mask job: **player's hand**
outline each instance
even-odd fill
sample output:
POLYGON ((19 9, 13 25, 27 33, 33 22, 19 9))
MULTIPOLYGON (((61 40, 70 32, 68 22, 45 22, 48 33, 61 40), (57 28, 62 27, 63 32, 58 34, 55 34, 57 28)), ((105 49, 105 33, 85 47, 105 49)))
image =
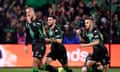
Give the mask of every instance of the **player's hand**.
POLYGON ((81 31, 82 30, 78 29, 76 31, 77 35, 80 35, 81 31))
POLYGON ((47 42, 51 42, 51 40, 47 38, 45 38, 46 43, 47 42))
POLYGON ((24 51, 27 55, 28 51, 28 47, 26 45, 24 48, 24 51))
POLYGON ((30 15, 26 16, 26 19, 28 23, 31 23, 32 22, 30 16, 28 16, 30 15))

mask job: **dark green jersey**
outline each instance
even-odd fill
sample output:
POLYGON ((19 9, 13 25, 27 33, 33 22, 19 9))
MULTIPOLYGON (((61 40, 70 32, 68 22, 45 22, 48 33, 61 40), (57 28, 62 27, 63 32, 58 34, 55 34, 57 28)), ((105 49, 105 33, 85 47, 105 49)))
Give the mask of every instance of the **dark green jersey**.
POLYGON ((32 41, 39 41, 44 39, 44 30, 43 32, 44 28, 43 30, 44 26, 42 20, 38 19, 37 19, 33 21, 32 22, 31 24, 27 23, 26 24, 26 31, 27 35, 26 40, 26 44, 28 44, 29 35, 31 37, 32 41))
MULTIPOLYGON (((47 37, 51 39, 61 39, 62 41, 62 36, 63 34, 61 30, 60 31, 60 27, 59 29, 56 25, 53 29, 49 29, 47 33, 47 37)), ((61 45, 63 44, 55 43, 52 42, 51 44, 54 45, 61 45)))
POLYGON ((93 48, 99 48, 97 49, 102 48, 104 48, 103 37, 103 36, 98 29, 94 28, 91 32, 88 32, 84 33, 84 36, 88 38, 87 39, 90 41, 88 42, 93 42, 95 40, 99 40, 100 41, 98 45, 94 45, 93 48))

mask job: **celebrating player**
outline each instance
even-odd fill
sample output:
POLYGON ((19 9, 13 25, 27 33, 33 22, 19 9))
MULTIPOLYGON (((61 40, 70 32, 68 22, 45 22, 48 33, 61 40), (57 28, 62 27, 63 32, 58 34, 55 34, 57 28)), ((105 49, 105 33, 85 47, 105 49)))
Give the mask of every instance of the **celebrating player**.
POLYGON ((83 40, 81 36, 87 37, 87 38, 89 41, 89 43, 84 44, 80 44, 81 47, 85 47, 92 46, 93 48, 93 52, 92 53, 87 60, 86 64, 85 65, 82 69, 82 72, 87 72, 89 68, 93 66, 96 62, 99 62, 103 65, 104 69, 105 72, 108 72, 109 66, 109 58, 108 54, 107 49, 104 45, 103 41, 103 37, 99 30, 96 28, 95 29, 94 20, 92 17, 89 17, 85 19, 85 27, 86 31, 83 33, 79 32, 81 31, 80 30, 76 30, 76 31, 79 36, 80 40, 83 40), (80 33, 81 33, 83 35, 80 35, 80 33))
POLYGON ((59 72, 59 68, 57 69, 56 69, 52 66, 50 64, 52 61, 57 59, 62 65, 62 66, 66 72, 71 72, 73 71, 69 68, 68 67, 67 55, 66 50, 63 44, 62 43, 62 32, 56 25, 56 17, 54 16, 49 16, 48 19, 48 24, 49 28, 47 34, 47 38, 45 38, 46 41, 51 43, 51 51, 52 52, 48 53, 46 61, 46 64, 44 65, 44 69, 50 72, 59 72))
POLYGON ((44 31, 43 27, 44 29, 43 25, 44 26, 42 21, 40 19, 36 18, 35 12, 34 12, 33 8, 29 7, 25 9, 26 13, 26 22, 27 20, 26 27, 26 34, 27 32, 26 40, 25 49, 24 47, 25 52, 28 52, 28 47, 27 47, 29 39, 29 35, 31 37, 32 41, 32 45, 33 59, 33 66, 32 64, 33 68, 33 72, 38 72, 39 68, 42 68, 42 59, 45 53, 46 48, 45 45, 44 35, 44 31))

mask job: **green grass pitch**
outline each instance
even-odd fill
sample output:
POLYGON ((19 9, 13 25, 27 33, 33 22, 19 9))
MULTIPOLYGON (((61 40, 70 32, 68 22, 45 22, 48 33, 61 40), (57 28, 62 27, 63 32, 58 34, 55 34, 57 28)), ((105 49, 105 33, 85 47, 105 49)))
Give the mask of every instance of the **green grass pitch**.
MULTIPOLYGON (((30 68, 0 68, 0 72, 32 72, 32 69, 30 68)), ((120 72, 120 68, 114 68, 110 69, 110 71, 108 72, 120 72)), ((80 69, 81 68, 72 68, 73 70, 73 72, 81 72, 80 69)), ((41 72, 48 72, 46 71, 38 71, 41 72)))

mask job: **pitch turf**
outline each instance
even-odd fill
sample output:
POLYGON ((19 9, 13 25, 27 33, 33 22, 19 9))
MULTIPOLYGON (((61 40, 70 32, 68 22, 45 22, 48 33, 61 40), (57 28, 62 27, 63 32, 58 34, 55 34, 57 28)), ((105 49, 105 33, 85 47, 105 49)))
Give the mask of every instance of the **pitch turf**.
MULTIPOLYGON (((28 68, 0 68, 0 72, 32 72, 32 69, 28 68)), ((112 68, 111 70, 110 68, 110 72, 120 72, 120 68, 112 68)), ((73 68, 73 72, 81 72, 80 69, 81 68, 73 68)), ((48 72, 46 71, 38 71, 41 72, 48 72)))

